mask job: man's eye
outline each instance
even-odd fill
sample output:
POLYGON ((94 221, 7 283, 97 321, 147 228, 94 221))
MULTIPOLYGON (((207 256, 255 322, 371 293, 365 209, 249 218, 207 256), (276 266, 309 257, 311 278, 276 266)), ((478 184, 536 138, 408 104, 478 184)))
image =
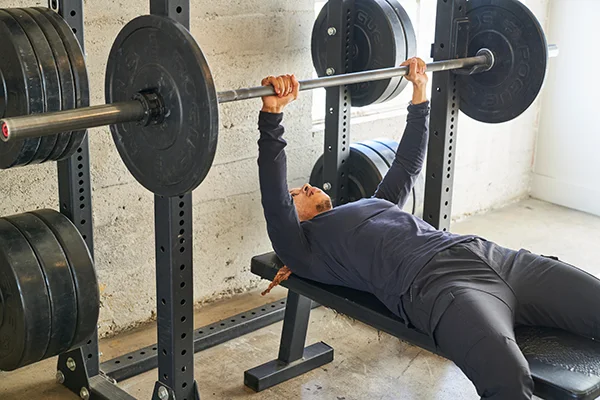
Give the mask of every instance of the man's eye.
POLYGON ((291 196, 294 197, 298 195, 298 193, 291 193, 291 196))

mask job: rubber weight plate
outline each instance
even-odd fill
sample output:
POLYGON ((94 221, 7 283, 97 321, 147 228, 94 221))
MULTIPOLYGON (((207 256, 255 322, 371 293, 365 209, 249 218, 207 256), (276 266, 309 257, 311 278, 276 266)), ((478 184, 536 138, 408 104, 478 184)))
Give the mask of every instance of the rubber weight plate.
MULTIPOLYGON (((417 39, 413 24, 408 14, 397 0, 387 0, 387 1, 396 13, 402 25, 403 29, 405 44, 405 51, 406 53, 401 62, 417 55, 417 39)), ((386 101, 392 100, 396 97, 405 89, 409 82, 402 77, 400 80, 396 89, 386 101)))
POLYGON ((77 323, 77 308, 75 287, 65 253, 53 233, 44 222, 33 214, 26 213, 5 218, 16 227, 27 240, 34 252, 44 274, 50 301, 51 331, 49 343, 43 358, 45 359, 65 352, 71 348, 77 323))
MULTIPOLYGON (((354 38, 354 48, 349 50, 352 58, 349 72, 355 72, 394 67, 402 63, 406 56, 406 44, 402 25, 396 13, 386 0, 356 0, 355 5, 354 38)), ((403 77, 396 77, 391 79, 361 83, 350 86, 352 105, 356 107, 360 107, 383 102, 391 98, 403 77)), ((327 66, 328 16, 328 5, 325 5, 316 20, 312 34, 312 52, 313 64, 318 75, 322 77, 326 75, 327 66)))
POLYGON ((92 259, 84 240, 77 229, 67 217, 53 210, 38 210, 30 213, 40 218, 52 231, 66 256, 75 287, 77 306, 77 321, 75 333, 71 347, 74 348, 82 346, 96 330, 99 312, 99 292, 98 283, 92 259))
POLYGON ((543 29, 531 11, 518 0, 470 0, 467 13, 470 21, 470 38, 468 48, 468 56, 474 56, 480 48, 486 48, 492 51, 495 57, 495 66, 485 73, 456 77, 460 87, 461 111, 475 120, 490 123, 501 123, 514 119, 528 109, 537 97, 543 85, 547 71, 548 49, 543 29))
POLYGON ((156 89, 169 113, 162 124, 145 126, 135 122, 112 125, 111 131, 119 153, 128 169, 143 186, 157 195, 166 196, 178 196, 192 191, 202 183, 212 165, 216 151, 218 131, 218 103, 213 79, 207 62, 199 46, 185 27, 169 18, 151 15, 136 18, 127 24, 117 36, 109 55, 105 87, 107 103, 131 100, 138 92, 156 89))
MULTIPOLYGON (((374 195, 383 177, 387 173, 388 167, 382 158, 375 152, 366 146, 358 143, 350 145, 350 155, 348 159, 348 199, 341 200, 341 204, 357 201, 357 200, 370 197, 374 195)), ((310 179, 310 184, 319 188, 323 188, 323 155, 317 161, 312 171, 310 179)))
MULTIPOLYGON (((66 21, 57 13, 47 8, 34 8, 46 16, 49 21, 54 27, 56 31, 62 40, 68 56, 72 71, 75 85, 75 107, 78 108, 89 106, 89 86, 85 58, 79 43, 74 33, 66 21)), ((67 146, 63 153, 57 157, 57 161, 65 159, 73 155, 80 146, 86 136, 86 130, 72 132, 67 146)))
MULTIPOLYGON (((37 10, 32 8, 23 9, 33 18, 44 34, 51 48, 59 76, 59 80, 61 93, 61 110, 65 110, 74 109, 76 104, 74 79, 69 58, 62 40, 55 28, 45 16, 37 10)), ((69 143, 71 136, 71 132, 60 133, 56 137, 57 140, 47 160, 58 160, 65 151, 69 143)))
MULTIPOLYGON (((5 9, 5 11, 17 20, 27 36, 32 46, 41 72, 42 80, 42 88, 45 95, 44 108, 44 112, 61 111, 61 91, 57 69, 53 54, 49 44, 42 31, 30 15, 21 9, 5 9)), ((47 160, 52 152, 57 141, 57 135, 41 137, 39 146, 35 155, 29 164, 34 164, 41 163, 47 160)))
MULTIPOLYGON (((1 114, 3 118, 39 113, 44 112, 44 92, 42 86, 42 77, 33 48, 24 31, 15 19, 4 11, 0 9, 0 67, 3 79, 3 91, 0 95, 3 99, 1 107, 3 111, 1 114)), ((0 142, 0 168, 4 169, 25 165, 33 159, 40 143, 40 138, 0 142)))
POLYGON ((5 219, 0 219, 0 371, 11 371, 38 361, 42 359, 48 346, 51 328, 50 315, 50 304, 45 279, 35 254, 25 238, 14 225, 5 219))
MULTIPOLYGON (((410 195, 406 203, 403 208, 403 210, 421 218, 423 213, 425 185, 425 179, 423 174, 420 174, 415 181, 410 195)), ((384 156, 390 167, 394 160, 399 143, 391 139, 384 139, 378 139, 371 141, 365 141, 364 144, 372 148, 380 154, 384 156)))

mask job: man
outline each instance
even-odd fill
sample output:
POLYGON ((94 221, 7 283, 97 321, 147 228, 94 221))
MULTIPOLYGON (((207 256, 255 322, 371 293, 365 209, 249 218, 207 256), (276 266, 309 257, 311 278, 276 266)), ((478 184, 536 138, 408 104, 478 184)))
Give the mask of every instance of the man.
POLYGON ((292 272, 298 276, 328 284, 345 286, 372 293, 407 324, 431 336, 439 351, 457 364, 473 383, 482 398, 498 400, 531 399, 533 386, 528 364, 515 341, 514 324, 557 327, 592 339, 600 334, 600 281, 583 271, 554 259, 532 254, 526 250, 512 251, 475 236, 461 236, 437 230, 418 218, 401 210, 423 165, 428 139, 429 104, 426 94, 427 78, 424 61, 414 58, 402 64, 409 66, 410 72, 406 79, 413 83, 413 97, 408 109, 407 125, 392 166, 372 198, 333 208, 329 197, 321 190, 308 185, 287 191, 284 129, 281 125, 283 108, 298 97, 298 82, 294 76, 268 77, 262 83, 274 87, 277 95, 265 97, 259 121, 259 172, 263 206, 269 235, 275 251, 286 265, 280 272, 274 284, 286 278, 292 272))

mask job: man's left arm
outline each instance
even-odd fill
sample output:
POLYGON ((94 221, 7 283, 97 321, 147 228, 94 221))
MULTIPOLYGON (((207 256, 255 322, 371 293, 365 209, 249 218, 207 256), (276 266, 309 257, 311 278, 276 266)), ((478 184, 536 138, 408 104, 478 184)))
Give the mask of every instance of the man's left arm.
POLYGON ((393 163, 377 190, 374 197, 381 198, 397 204, 402 208, 406 203, 417 179, 422 170, 426 154, 429 135, 428 136, 429 116, 429 102, 424 102, 416 105, 412 103, 408 108, 407 125, 400 143, 393 163))
POLYGON ((423 167, 426 154, 429 135, 429 102, 427 98, 427 86, 428 78, 426 74, 426 65, 423 60, 415 58, 406 61, 402 66, 409 66, 409 72, 406 76, 407 80, 413 83, 413 94, 411 104, 408 108, 407 124, 393 163, 373 197, 385 199, 402 207, 406 204, 416 181, 423 167))

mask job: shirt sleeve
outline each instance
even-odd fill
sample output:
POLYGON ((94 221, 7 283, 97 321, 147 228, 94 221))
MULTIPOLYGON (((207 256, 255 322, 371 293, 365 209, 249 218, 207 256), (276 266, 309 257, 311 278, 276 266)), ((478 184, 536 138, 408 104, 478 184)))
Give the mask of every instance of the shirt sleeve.
POLYGON ((404 134, 397 150, 394 162, 379 186, 374 197, 384 199, 397 204, 402 208, 406 203, 417 179, 422 170, 426 153, 429 134, 429 102, 425 102, 417 105, 409 105, 408 110, 407 123, 404 134))
POLYGON ((293 272, 302 275, 302 269, 308 270, 313 262, 309 244, 301 225, 288 188, 286 155, 284 149, 287 144, 283 138, 284 128, 281 124, 284 115, 261 112, 259 118, 260 138, 258 142, 259 150, 258 165, 262 204, 267 225, 268 234, 276 253, 281 259, 293 272))

